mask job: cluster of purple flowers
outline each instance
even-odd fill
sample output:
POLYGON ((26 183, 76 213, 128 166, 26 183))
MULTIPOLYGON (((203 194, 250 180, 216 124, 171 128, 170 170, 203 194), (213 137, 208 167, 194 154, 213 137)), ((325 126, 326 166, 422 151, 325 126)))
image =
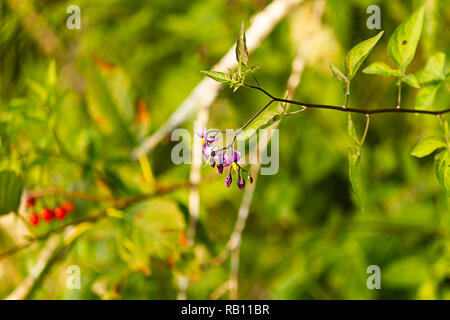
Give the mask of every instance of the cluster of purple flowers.
POLYGON ((249 171, 239 166, 238 162, 242 154, 233 148, 234 141, 229 145, 222 148, 213 146, 213 143, 219 140, 218 133, 223 133, 223 131, 215 130, 211 130, 207 131, 204 127, 201 132, 197 132, 197 134, 201 139, 202 151, 207 163, 210 163, 212 168, 217 167, 219 174, 223 174, 224 168, 229 167, 228 173, 225 179, 225 184, 229 188, 233 180, 232 175, 233 171, 237 172, 237 184, 240 190, 245 187, 245 180, 247 179, 250 183, 254 182, 249 171), (244 174, 248 176, 244 179, 244 174))

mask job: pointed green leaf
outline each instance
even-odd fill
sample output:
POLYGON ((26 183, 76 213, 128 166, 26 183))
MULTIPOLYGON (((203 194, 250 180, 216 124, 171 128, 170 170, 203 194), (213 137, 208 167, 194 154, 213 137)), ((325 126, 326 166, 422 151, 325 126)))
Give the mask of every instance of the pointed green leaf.
POLYGON ((430 136, 418 142, 411 152, 411 156, 412 155, 416 157, 421 158, 429 155, 438 149, 443 148, 447 147, 446 146, 445 142, 440 138, 435 136, 430 136))
POLYGON ((380 31, 377 35, 366 40, 361 42, 352 48, 347 54, 345 58, 345 69, 347 77, 350 81, 353 78, 360 66, 370 53, 382 35, 383 35, 384 31, 380 31))
POLYGON ((231 81, 231 79, 229 75, 225 73, 221 72, 213 71, 206 71, 202 70, 201 73, 202 73, 216 81, 224 83, 227 83, 231 81))
POLYGON ((349 81, 348 79, 330 59, 329 63, 330 69, 334 77, 339 80, 345 85, 345 86, 347 90, 349 85, 349 81))
POLYGON ((265 128, 269 126, 279 120, 282 119, 284 111, 279 103, 272 103, 251 122, 250 125, 245 128, 246 129, 237 135, 237 139, 241 140, 245 140, 257 132, 257 130, 265 128))
POLYGON ((449 150, 438 153, 435 157, 435 169, 438 180, 440 184, 444 190, 447 196, 450 197, 450 155, 449 150))
POLYGON ((415 104, 416 107, 421 108, 430 108, 433 104, 434 99, 438 90, 440 86, 439 84, 435 85, 427 85, 421 88, 418 93, 416 97, 415 104))
POLYGON ((417 73, 417 77, 420 83, 426 83, 436 81, 443 81, 445 78, 445 53, 439 52, 429 58, 425 66, 422 70, 417 73))
POLYGON ((388 65, 383 62, 376 62, 366 67, 363 71, 363 73, 370 74, 374 74, 382 76, 388 76, 399 77, 400 75, 400 71, 398 70, 391 69, 388 65))
POLYGON ((354 124, 351 117, 351 113, 348 113, 347 126, 347 131, 348 135, 352 138, 355 143, 358 144, 360 143, 358 136, 355 129, 354 124))
POLYGON ((414 88, 420 88, 420 85, 415 75, 413 74, 407 74, 402 77, 402 81, 406 83, 410 86, 414 88))
POLYGON ((13 211, 17 212, 20 202, 22 191, 22 179, 15 173, 12 171, 6 170, 0 172, 0 215, 6 214, 13 211))
POLYGON ((348 152, 349 166, 349 176, 351 184, 353 191, 360 202, 361 201, 362 193, 361 175, 360 162, 361 149, 357 147, 351 147, 353 148, 349 148, 348 152))
POLYGON ((236 58, 240 65, 242 64, 246 66, 248 65, 248 50, 246 44, 246 39, 245 35, 244 22, 242 22, 240 31, 236 44, 236 51, 235 49, 236 54, 236 58))
POLYGON ((389 40, 388 45, 388 53, 391 58, 401 70, 405 70, 414 57, 416 49, 421 33, 423 22, 424 12, 425 6, 423 5, 403 22, 395 31, 389 40))

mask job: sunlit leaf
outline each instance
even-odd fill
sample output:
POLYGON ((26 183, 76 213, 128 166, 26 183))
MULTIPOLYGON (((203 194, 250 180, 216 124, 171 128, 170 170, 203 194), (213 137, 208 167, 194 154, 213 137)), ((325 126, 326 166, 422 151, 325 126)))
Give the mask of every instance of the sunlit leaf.
POLYGON ((421 88, 418 93, 416 97, 415 104, 416 107, 423 108, 430 108, 432 105, 437 92, 439 88, 439 85, 435 85, 431 84, 432 85, 427 85, 421 88))
POLYGON ((230 82, 231 80, 230 76, 227 74, 222 72, 212 71, 203 71, 202 69, 201 73, 202 73, 214 80, 219 82, 226 83, 230 82))
POLYGON ((388 53, 391 58, 401 70, 405 70, 414 57, 417 45, 421 35, 425 6, 423 5, 418 9, 399 26, 389 40, 388 45, 388 53))
POLYGON ((399 77, 400 75, 400 71, 391 68, 386 64, 383 62, 376 62, 363 69, 363 73, 370 74, 374 74, 384 76, 388 76, 399 77))
POLYGON ((407 74, 402 77, 402 81, 406 83, 410 86, 414 88, 420 88, 420 85, 415 75, 413 74, 407 74))
POLYGON ((418 142, 411 152, 411 156, 412 155, 416 157, 421 158, 429 155, 438 149, 446 147, 446 143, 440 138, 435 136, 430 136, 418 142))
POLYGON ((280 105, 276 103, 273 103, 269 106, 262 112, 238 135, 238 139, 243 140, 247 139, 254 134, 260 129, 265 128, 269 126, 275 122, 281 119, 283 114, 283 111, 280 105))
POLYGON ((417 73, 417 77, 420 83, 427 83, 435 81, 443 81, 445 78, 445 53, 439 52, 429 58, 425 66, 422 70, 417 73))
POLYGON ((345 76, 343 72, 339 70, 339 69, 330 59, 329 63, 330 69, 334 77, 340 81, 345 85, 345 93, 348 94, 349 86, 349 79, 345 76))
POLYGON ((350 81, 353 78, 360 66, 370 53, 382 35, 383 35, 384 31, 380 31, 377 35, 366 40, 361 42, 352 48, 347 54, 345 58, 345 69, 347 77, 350 81))

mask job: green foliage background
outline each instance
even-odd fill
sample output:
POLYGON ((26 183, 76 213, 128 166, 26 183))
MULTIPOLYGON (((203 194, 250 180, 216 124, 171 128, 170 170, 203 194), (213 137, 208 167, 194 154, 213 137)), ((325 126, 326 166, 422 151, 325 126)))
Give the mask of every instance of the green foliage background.
MULTIPOLYGON (((203 77, 199 70, 209 70, 235 42, 242 21, 249 25, 249 17, 263 9, 270 1, 218 0, 151 0, 80 1, 82 30, 69 30, 66 26, 66 10, 71 1, 7 1, 0 3, 0 132, 1 146, 0 168, 19 172, 27 189, 55 187, 117 197, 129 197, 150 192, 160 185, 170 185, 188 180, 190 165, 173 166, 169 155, 174 144, 168 137, 148 156, 153 176, 145 180, 140 162, 129 159, 129 154, 144 138, 157 130, 203 77)), ((365 196, 363 210, 352 193, 348 176, 346 114, 328 110, 309 110, 280 123, 280 168, 277 175, 259 177, 242 242, 239 276, 239 299, 381 299, 401 298, 450 299, 450 202, 437 181, 432 157, 417 159, 409 154, 418 140, 440 131, 437 117, 394 114, 380 115, 372 119, 361 160, 365 196), (381 291, 366 288, 367 267, 373 264, 381 267, 381 291)), ((182 240, 188 221, 188 189, 183 189, 119 210, 108 210, 116 217, 107 217, 85 227, 56 260, 27 298, 44 299, 173 299, 177 297, 178 277, 187 276, 191 280, 187 298, 206 299, 229 278, 229 262, 203 271, 200 265, 210 261, 222 251, 233 228, 243 193, 234 186, 227 190, 221 177, 201 185, 201 215, 194 247, 184 246, 182 240), (81 266, 82 290, 69 290, 66 286, 68 265, 81 266)), ((385 46, 396 28, 422 1, 327 0, 322 23, 331 34, 330 41, 307 65, 295 98, 306 102, 343 105, 342 85, 333 79, 328 66, 328 60, 342 61, 346 52, 357 43, 374 35, 378 31, 366 29, 367 7, 372 4, 380 5, 384 35, 361 68, 375 61, 390 63, 385 46)), ((280 23, 251 56, 252 63, 262 66, 256 75, 264 87, 277 96, 282 95, 302 31, 295 27, 299 16, 293 12, 280 23)), ((431 0, 427 2, 423 32, 416 55, 409 68, 410 73, 422 69, 430 56, 440 51, 450 57, 450 6, 447 0, 431 0)), ((225 87, 210 110, 210 128, 238 128, 266 102, 266 97, 243 87, 234 94, 225 87)), ((395 107, 397 90, 394 79, 358 73, 353 79, 350 106, 366 109, 395 107)), ((45 240, 0 261, 0 297, 5 297, 31 272, 45 240)), ((0 253, 23 242, 27 229, 13 213, 0 217, 0 253)), ((108 204, 76 199, 76 210, 68 221, 90 216, 109 208, 108 204)), ((438 92, 431 110, 449 107, 450 96, 443 86, 438 92)), ((417 89, 404 86, 402 106, 414 107, 417 89)), ((40 235, 62 224, 54 222, 31 230, 40 235)), ((45 197, 38 205, 53 205, 63 198, 45 197)), ((364 116, 353 116, 358 132, 364 128, 364 116)), ((185 120, 185 127, 192 131, 194 117, 185 120)), ((202 172, 205 177, 214 171, 206 167, 202 172)), ((311 5, 309 0, 299 7, 311 5)))

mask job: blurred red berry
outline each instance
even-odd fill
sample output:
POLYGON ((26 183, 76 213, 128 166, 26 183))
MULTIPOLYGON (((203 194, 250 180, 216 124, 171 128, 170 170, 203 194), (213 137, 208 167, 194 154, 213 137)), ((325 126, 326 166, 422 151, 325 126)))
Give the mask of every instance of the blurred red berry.
POLYGON ((43 210, 42 208, 41 214, 42 218, 46 221, 48 221, 52 220, 53 216, 53 214, 52 210, 48 209, 49 208, 44 208, 43 210))
POLYGON ((35 198, 28 198, 27 201, 27 206, 32 207, 34 206, 36 201, 35 202, 35 198))
POLYGON ((66 209, 62 207, 56 207, 54 210, 54 215, 57 219, 62 220, 66 217, 66 209))
POLYGON ((35 213, 33 213, 29 215, 28 218, 29 223, 33 226, 37 225, 39 222, 39 216, 35 213))
POLYGON ((74 203, 70 201, 67 200, 63 202, 61 207, 65 209, 66 213, 71 213, 74 209, 74 203))

